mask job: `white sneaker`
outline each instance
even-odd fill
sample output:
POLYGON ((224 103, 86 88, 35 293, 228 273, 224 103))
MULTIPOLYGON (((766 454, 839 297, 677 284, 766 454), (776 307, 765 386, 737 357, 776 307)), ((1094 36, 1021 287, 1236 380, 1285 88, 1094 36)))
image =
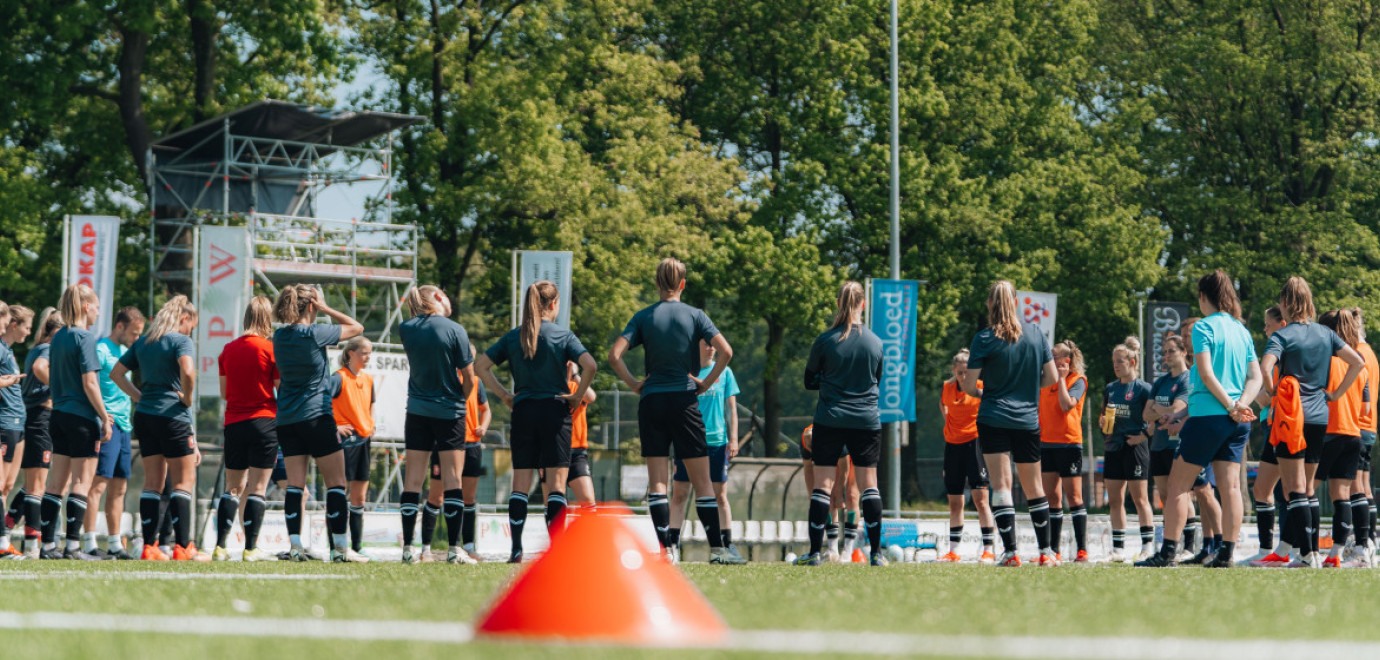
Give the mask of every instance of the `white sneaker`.
POLYGON ((665 556, 668 562, 673 565, 678 565, 680 562, 680 549, 676 546, 670 546, 665 549, 665 556))
POLYGON ((1191 559, 1196 556, 1193 552, 1186 550, 1182 550, 1177 557, 1176 562, 1183 563, 1191 559))
POLYGON ((1113 548, 1107 557, 1107 561, 1110 563, 1125 563, 1128 561, 1129 557, 1123 548, 1113 548))
POLYGON ((343 553, 344 561, 347 563, 368 563, 372 560, 370 557, 360 552, 355 551, 351 548, 346 548, 343 553))
POLYGON ((841 561, 841 556, 837 549, 831 549, 827 550, 825 554, 825 561, 832 563, 837 563, 841 561))
POLYGON ((1310 568, 1318 569, 1322 569, 1323 559, 1321 552, 1314 552, 1310 555, 1309 560, 1310 568))
POLYGON ((1140 551, 1135 557, 1134 561, 1145 561, 1156 554, 1154 548, 1149 545, 1143 545, 1140 551))
POLYGON ((448 552, 446 562, 450 564, 459 564, 474 565, 478 563, 475 559, 470 556, 464 549, 457 547, 451 547, 448 552))
POLYGON ((1238 566, 1253 566, 1255 561, 1257 562, 1272 554, 1269 550, 1262 549, 1250 557, 1236 562, 1238 566))

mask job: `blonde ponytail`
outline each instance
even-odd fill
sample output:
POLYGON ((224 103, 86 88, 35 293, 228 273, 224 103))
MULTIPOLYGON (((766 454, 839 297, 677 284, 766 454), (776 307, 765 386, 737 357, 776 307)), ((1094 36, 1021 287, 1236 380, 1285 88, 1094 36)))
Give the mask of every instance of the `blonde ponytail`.
POLYGON ((66 288, 60 298, 59 307, 62 318, 66 326, 83 325, 88 325, 90 321, 85 312, 85 306, 99 302, 97 296, 92 288, 83 284, 73 284, 66 288))
POLYGON ((197 315, 197 309, 190 302, 187 296, 179 294, 172 297, 162 306, 150 323, 145 335, 145 342, 154 342, 166 334, 177 331, 182 317, 185 315, 195 319, 197 315))
POLYGON ((445 295, 439 287, 432 285, 422 285, 409 290, 405 300, 408 306, 410 314, 414 317, 426 315, 433 315, 443 313, 444 309, 437 301, 437 296, 445 295))
POLYGON ((1022 327, 1018 312, 1015 288, 1009 280, 999 280, 991 286, 987 302, 990 310, 989 319, 989 325, 992 329, 995 336, 1009 344, 1017 342, 1022 337, 1022 327))
POLYGON ((524 314, 520 330, 520 342, 524 355, 528 359, 532 359, 536 354, 542 319, 542 314, 559 296, 559 291, 555 285, 549 281, 543 280, 532 284, 526 292, 524 306, 524 314))
POLYGON ((845 328, 838 339, 840 343, 850 336, 852 329, 852 322, 855 315, 862 310, 865 302, 865 294, 863 286, 857 282, 852 280, 843 282, 838 294, 836 311, 830 326, 830 330, 841 327, 845 328))

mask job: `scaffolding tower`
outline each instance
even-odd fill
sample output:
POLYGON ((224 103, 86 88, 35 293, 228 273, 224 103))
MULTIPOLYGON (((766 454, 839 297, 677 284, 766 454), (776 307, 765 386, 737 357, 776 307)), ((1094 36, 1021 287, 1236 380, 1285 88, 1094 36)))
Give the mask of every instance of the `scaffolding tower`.
POLYGON ((285 284, 304 283, 319 285, 331 306, 347 311, 364 325, 366 335, 385 348, 400 348, 392 341, 401 318, 401 301, 415 284, 420 236, 416 225, 394 223, 392 148, 396 131, 424 121, 422 117, 389 113, 333 111, 267 99, 245 106, 155 141, 149 151, 148 172, 151 227, 149 306, 153 311, 158 294, 182 292, 197 301, 198 262, 197 228, 209 225, 247 227, 254 291, 272 296, 285 284), (317 217, 318 197, 327 187, 375 182, 379 188, 355 217, 347 219, 317 217))

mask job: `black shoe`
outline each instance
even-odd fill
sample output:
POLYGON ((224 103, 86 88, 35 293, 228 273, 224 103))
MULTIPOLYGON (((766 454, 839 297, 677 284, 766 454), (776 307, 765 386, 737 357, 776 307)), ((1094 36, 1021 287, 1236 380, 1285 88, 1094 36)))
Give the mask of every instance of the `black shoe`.
POLYGON ((100 561, 101 558, 78 549, 76 550, 69 550, 65 552, 65 559, 84 561, 100 561))
POLYGON ((1178 562, 1172 558, 1166 558, 1162 553, 1157 553, 1149 558, 1135 563, 1134 566, 1139 567, 1153 567, 1157 568, 1164 567, 1178 567, 1178 562))
POLYGON ((1204 566, 1208 568, 1230 568, 1234 566, 1233 557, 1223 552, 1219 552, 1211 561, 1204 563, 1204 566))
POLYGON ((40 552, 40 559, 49 560, 60 560, 67 559, 64 553, 56 548, 50 549, 42 549, 40 552))
POLYGON ((512 564, 521 564, 523 560, 523 552, 519 550, 520 551, 513 551, 507 563, 512 564))
POLYGON ((108 554, 104 549, 96 548, 93 552, 85 553, 99 560, 113 560, 115 556, 108 554))
POLYGON ((1210 561, 1214 555, 1204 548, 1192 557, 1181 563, 1187 565, 1204 565, 1210 561))
POLYGON ((116 553, 108 556, 116 560, 134 560, 138 558, 131 554, 125 549, 121 549, 116 553))

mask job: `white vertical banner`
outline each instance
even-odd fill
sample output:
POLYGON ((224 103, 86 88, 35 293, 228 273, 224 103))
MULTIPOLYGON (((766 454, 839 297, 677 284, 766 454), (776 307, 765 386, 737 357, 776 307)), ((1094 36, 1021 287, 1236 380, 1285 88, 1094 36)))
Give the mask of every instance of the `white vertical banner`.
POLYGON ((1039 292, 1017 291, 1017 304, 1019 313, 1024 321, 1038 325, 1047 340, 1052 346, 1055 340, 1055 332, 1057 301, 1057 294, 1039 292))
POLYGON ((197 262, 197 302, 199 320, 196 331, 197 351, 197 391, 200 396, 220 397, 218 359, 225 345, 241 334, 243 313, 249 301, 250 283, 248 233, 245 227, 205 226, 200 228, 197 262))
POLYGON ((101 337, 107 335, 112 321, 114 306, 114 284, 120 221, 120 217, 110 216, 68 215, 64 234, 66 241, 64 252, 64 288, 73 284, 84 284, 92 288, 99 297, 101 308, 99 321, 95 329, 101 337))
POLYGON ((568 251, 516 251, 517 261, 517 277, 515 282, 514 303, 516 309, 514 327, 520 325, 523 317, 525 296, 529 286, 544 279, 556 285, 560 293, 560 307, 556 323, 569 329, 570 302, 571 298, 571 278, 573 266, 573 253, 568 251))

